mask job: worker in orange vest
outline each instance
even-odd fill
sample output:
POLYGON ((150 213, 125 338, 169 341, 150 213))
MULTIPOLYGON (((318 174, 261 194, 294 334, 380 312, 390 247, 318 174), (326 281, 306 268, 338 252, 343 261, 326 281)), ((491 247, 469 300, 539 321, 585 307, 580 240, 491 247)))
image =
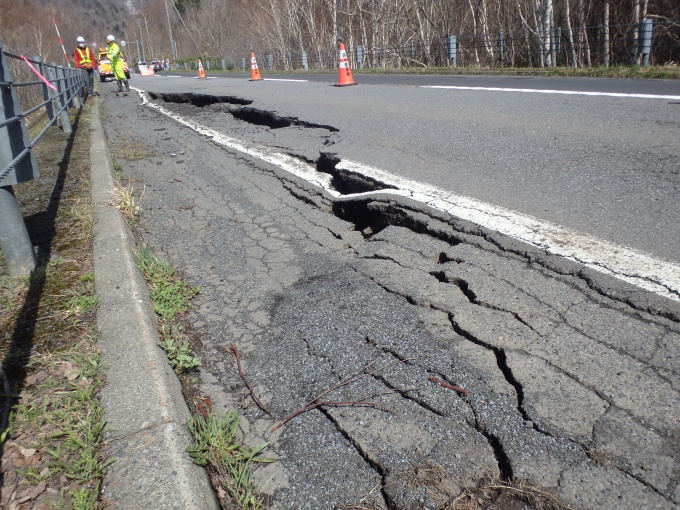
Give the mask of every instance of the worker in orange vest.
POLYGON ((74 52, 74 57, 75 67, 83 70, 87 73, 86 80, 86 86, 87 94, 92 95, 99 95, 94 90, 94 78, 95 70, 97 67, 97 62, 89 48, 85 44, 85 39, 80 35, 77 39, 77 45, 74 52))

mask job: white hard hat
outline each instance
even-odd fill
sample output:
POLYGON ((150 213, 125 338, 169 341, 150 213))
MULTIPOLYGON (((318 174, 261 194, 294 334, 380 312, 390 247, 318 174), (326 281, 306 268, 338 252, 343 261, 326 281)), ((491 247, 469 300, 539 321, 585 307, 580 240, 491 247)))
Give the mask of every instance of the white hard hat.
POLYGON ((83 37, 82 36, 78 36, 80 37, 77 37, 77 43, 84 43, 85 41, 83 37))
POLYGON ((106 39, 108 41, 115 41, 115 37, 112 35, 108 35, 106 39))

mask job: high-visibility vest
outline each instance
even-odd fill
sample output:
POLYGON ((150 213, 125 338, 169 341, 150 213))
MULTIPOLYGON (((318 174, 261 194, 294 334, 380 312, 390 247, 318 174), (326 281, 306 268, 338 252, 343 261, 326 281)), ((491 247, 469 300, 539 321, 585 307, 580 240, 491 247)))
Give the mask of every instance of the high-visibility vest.
POLYGON ((112 60, 116 59, 120 58, 120 49, 118 45, 114 42, 110 42, 108 46, 107 57, 108 55, 109 60, 114 61, 112 60))
POLYGON ((81 49, 76 47, 76 51, 79 53, 80 57, 80 64, 87 63, 92 63, 90 55, 90 51, 88 47, 86 47, 85 50, 85 55, 83 55, 83 53, 81 49))

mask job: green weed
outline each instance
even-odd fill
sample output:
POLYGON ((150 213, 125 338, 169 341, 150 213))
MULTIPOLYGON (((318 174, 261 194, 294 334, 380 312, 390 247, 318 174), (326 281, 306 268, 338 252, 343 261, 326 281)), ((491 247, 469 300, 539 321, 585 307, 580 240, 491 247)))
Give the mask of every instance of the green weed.
POLYGON ((137 252, 137 265, 144 275, 150 290, 150 296, 153 303, 154 311, 159 317, 165 320, 170 320, 188 311, 192 308, 191 300, 200 292, 200 288, 191 286, 181 278, 170 264, 153 254, 150 249, 143 247, 137 252))
POLYGON ((264 500, 258 496, 262 489, 253 483, 252 477, 256 463, 269 463, 273 460, 259 456, 268 444, 264 443, 253 447, 248 447, 236 441, 236 436, 240 419, 237 410, 219 416, 211 411, 193 416, 188 420, 187 425, 194 439, 194 444, 186 449, 195 464, 212 468, 221 478, 225 489, 241 510, 255 510, 260 509, 264 500))
POLYGON ((160 331, 162 340, 158 345, 166 352, 169 364, 178 372, 189 370, 200 366, 200 360, 192 355, 189 342, 181 325, 176 322, 177 317, 192 309, 192 299, 200 292, 200 288, 190 286, 169 263, 158 257, 147 247, 142 247, 137 253, 137 265, 147 282, 154 311, 159 318, 161 324, 160 331))
POLYGON ((83 315, 94 310, 98 302, 98 298, 94 293, 95 288, 94 283, 94 275, 91 271, 80 276, 78 280, 78 284, 74 289, 70 289, 69 293, 73 296, 64 303, 66 317, 70 319, 77 319, 83 315))
POLYGON ((158 344, 167 354, 169 364, 178 372, 194 369, 200 366, 200 360, 196 357, 192 356, 188 339, 184 334, 182 326, 178 324, 163 324, 161 327, 162 342, 158 344))

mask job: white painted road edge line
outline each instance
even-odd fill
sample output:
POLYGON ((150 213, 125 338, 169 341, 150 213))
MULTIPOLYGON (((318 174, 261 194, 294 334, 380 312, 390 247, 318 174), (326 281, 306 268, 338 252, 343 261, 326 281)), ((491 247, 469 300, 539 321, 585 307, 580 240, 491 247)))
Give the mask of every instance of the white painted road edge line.
POLYGON ((676 100, 680 100, 680 96, 670 95, 656 95, 650 94, 628 93, 599 92, 579 91, 552 90, 548 89, 532 89, 510 88, 482 87, 460 86, 433 86, 419 86, 419 88, 445 89, 468 90, 511 92, 536 93, 545 94, 579 95, 592 96, 602 96, 628 98, 657 99, 676 100))
POLYGON ((287 79, 269 78, 263 78, 264 81, 273 81, 292 82, 304 82, 304 83, 308 82, 308 80, 302 79, 287 79))
POLYGON ((397 176, 377 168, 346 160, 340 162, 336 168, 367 176, 398 189, 392 189, 348 195, 342 195, 331 188, 331 176, 317 171, 314 167, 296 158, 233 138, 169 111, 157 104, 150 102, 143 91, 135 88, 144 104, 228 148, 272 164, 325 190, 333 196, 347 198, 389 194, 407 197, 431 207, 540 248, 549 253, 561 256, 649 291, 680 302, 680 265, 658 259, 653 256, 523 214, 466 197, 456 195, 437 187, 397 176))

